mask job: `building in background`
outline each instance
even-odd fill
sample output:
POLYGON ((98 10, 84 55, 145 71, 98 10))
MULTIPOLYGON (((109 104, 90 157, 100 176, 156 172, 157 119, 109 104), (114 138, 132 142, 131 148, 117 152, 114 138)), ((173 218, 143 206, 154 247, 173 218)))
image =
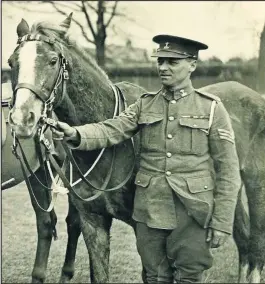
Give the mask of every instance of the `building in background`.
MULTIPOLYGON (((122 45, 110 44, 106 46, 105 57, 106 66, 124 66, 124 64, 129 65, 138 65, 136 66, 150 64, 150 56, 147 51, 146 49, 142 48, 134 47, 132 44, 131 40, 128 39, 125 45, 122 45)), ((95 49, 89 48, 85 48, 85 50, 89 52, 94 58, 95 56, 95 49)))

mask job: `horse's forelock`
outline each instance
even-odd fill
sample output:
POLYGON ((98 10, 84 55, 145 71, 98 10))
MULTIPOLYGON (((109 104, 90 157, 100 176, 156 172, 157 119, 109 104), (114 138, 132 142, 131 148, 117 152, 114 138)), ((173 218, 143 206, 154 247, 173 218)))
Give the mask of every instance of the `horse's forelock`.
POLYGON ((31 34, 34 35, 43 35, 56 40, 57 42, 64 43, 68 44, 69 38, 68 36, 62 37, 61 38, 61 34, 65 32, 64 28, 57 24, 51 23, 52 22, 41 21, 43 22, 38 22, 33 24, 31 30, 31 34))

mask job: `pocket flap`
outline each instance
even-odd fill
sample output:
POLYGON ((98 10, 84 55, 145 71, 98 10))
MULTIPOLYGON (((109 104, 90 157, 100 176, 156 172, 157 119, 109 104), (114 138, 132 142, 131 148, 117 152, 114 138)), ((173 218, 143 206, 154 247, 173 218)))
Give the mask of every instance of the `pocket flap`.
POLYGON ((150 124, 163 120, 164 116, 161 112, 161 115, 159 112, 158 114, 154 113, 142 113, 139 118, 138 123, 139 124, 150 124))
POLYGON ((151 176, 146 174, 142 172, 138 172, 135 179, 135 184, 142 187, 147 187, 149 185, 151 178, 151 176))
POLYGON ((196 193, 208 191, 214 189, 214 181, 212 177, 210 176, 203 176, 201 177, 192 177, 186 178, 186 181, 188 185, 189 191, 192 193, 196 193))
POLYGON ((179 119, 179 121, 180 125, 192 128, 201 129, 208 129, 209 127, 209 119, 205 118, 195 118, 183 117, 179 119))

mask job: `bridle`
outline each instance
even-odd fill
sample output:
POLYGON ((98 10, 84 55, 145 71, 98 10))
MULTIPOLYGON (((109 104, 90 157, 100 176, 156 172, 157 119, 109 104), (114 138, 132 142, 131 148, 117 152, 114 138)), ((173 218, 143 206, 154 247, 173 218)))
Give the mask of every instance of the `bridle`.
MULTIPOLYGON (((27 89, 33 92, 44 104, 44 108, 40 120, 44 120, 50 115, 51 111, 57 107, 63 100, 65 96, 66 92, 66 82, 69 78, 67 67, 68 63, 63 53, 63 49, 61 45, 61 49, 59 55, 59 68, 55 82, 51 92, 49 96, 48 96, 39 88, 31 84, 27 83, 21 83, 17 84, 13 90, 13 98, 11 102, 11 107, 13 106, 16 98, 16 94, 17 90, 22 88, 27 89), (60 85, 62 86, 61 95, 59 98, 57 92, 60 85)), ((31 41, 40 41, 45 42, 53 46, 56 42, 55 39, 50 39, 49 37, 42 35, 37 35, 33 36, 28 34, 18 39, 17 44, 21 45, 20 44, 24 42, 31 41)))
MULTIPOLYGON (((100 196, 103 192, 114 191, 119 189, 125 185, 131 177, 133 173, 135 159, 132 163, 132 167, 123 182, 112 188, 107 188, 109 181, 110 181, 114 164, 116 152, 115 146, 113 146, 111 165, 108 172, 103 185, 99 188, 86 179, 87 175, 93 170, 105 151, 105 148, 102 149, 93 164, 87 172, 83 174, 77 164, 72 154, 72 152, 67 145, 66 141, 61 140, 62 145, 66 153, 66 158, 61 169, 51 153, 51 143, 45 136, 45 132, 48 127, 57 127, 57 122, 51 117, 53 109, 60 105, 64 98, 66 93, 66 82, 69 78, 67 67, 68 63, 63 54, 63 51, 61 47, 60 58, 60 65, 56 80, 50 95, 48 98, 40 89, 31 84, 25 83, 19 83, 14 89, 13 101, 11 103, 11 108, 14 103, 17 90, 23 88, 31 90, 44 104, 44 108, 38 123, 37 135, 35 136, 36 148, 38 152, 38 156, 41 164, 45 170, 45 174, 49 173, 52 181, 52 187, 50 188, 42 184, 30 168, 22 148, 14 132, 12 132, 13 138, 13 153, 20 162, 23 173, 26 183, 36 202, 42 211, 49 212, 53 209, 57 195, 58 194, 65 194, 70 192, 79 199, 86 202, 94 200, 100 196), (40 206, 34 194, 26 174, 25 168, 17 151, 17 146, 19 146, 25 165, 31 175, 35 177, 42 186, 47 190, 52 192, 52 199, 48 209, 45 209, 40 206), (82 181, 83 181, 93 189, 97 191, 97 193, 85 199, 76 192, 73 187, 82 181), (68 163, 70 166, 70 182, 66 177, 64 173, 68 163), (73 167, 74 167, 80 178, 74 182, 72 177, 73 167), (44 145, 46 157, 46 164, 43 159, 40 144, 44 145), (57 173, 57 177, 54 178, 51 168, 51 164, 57 173), (56 184, 56 181, 60 178, 64 185, 64 187, 56 184), (60 86, 62 87, 61 94, 59 98, 57 91, 60 86)), ((115 107, 113 117, 119 114, 122 108, 122 99, 126 108, 126 100, 116 86, 111 86, 115 96, 115 107)), ((26 35, 18 40, 18 45, 25 41, 43 41, 52 45, 55 44, 55 40, 42 35, 33 36, 31 35, 26 35)), ((134 151, 133 139, 131 141, 134 151)))

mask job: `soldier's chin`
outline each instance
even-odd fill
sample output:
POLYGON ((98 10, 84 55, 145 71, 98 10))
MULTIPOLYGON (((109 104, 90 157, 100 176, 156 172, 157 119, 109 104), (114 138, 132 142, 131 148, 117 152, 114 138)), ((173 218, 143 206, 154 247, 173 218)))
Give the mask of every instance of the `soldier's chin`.
POLYGON ((165 76, 159 78, 161 78, 161 83, 166 86, 171 86, 172 84, 172 83, 170 79, 172 78, 168 77, 163 77, 165 76))

